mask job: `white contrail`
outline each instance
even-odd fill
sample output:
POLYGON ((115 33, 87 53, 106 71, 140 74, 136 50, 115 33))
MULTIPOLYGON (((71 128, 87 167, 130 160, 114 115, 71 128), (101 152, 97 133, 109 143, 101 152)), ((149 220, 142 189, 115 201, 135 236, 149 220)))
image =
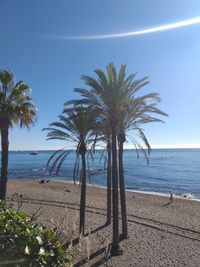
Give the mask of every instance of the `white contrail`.
POLYGON ((104 39, 108 39, 124 37, 139 35, 147 34, 157 32, 169 30, 192 25, 200 23, 200 17, 196 17, 194 18, 178 22, 162 25, 151 28, 129 32, 121 33, 109 34, 99 35, 79 36, 64 36, 58 37, 58 39, 67 40, 89 40, 104 39))

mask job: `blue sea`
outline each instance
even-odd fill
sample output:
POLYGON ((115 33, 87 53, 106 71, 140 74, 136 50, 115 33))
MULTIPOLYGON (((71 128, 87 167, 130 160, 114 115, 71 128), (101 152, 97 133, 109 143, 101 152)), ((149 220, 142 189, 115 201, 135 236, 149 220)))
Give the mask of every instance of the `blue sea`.
MULTIPOLYGON (((124 156, 125 178, 125 184, 127 190, 159 194, 169 194, 169 191, 178 196, 183 196, 190 193, 193 199, 200 199, 200 149, 153 149, 151 153, 149 166, 147 163, 143 155, 138 159, 134 150, 125 150, 124 156)), ((15 178, 19 179, 28 178, 40 179, 45 177, 53 180, 72 181, 73 175, 73 169, 75 158, 75 152, 68 156, 60 171, 59 175, 55 176, 49 176, 49 173, 46 169, 46 164, 53 151, 38 151, 38 155, 31 155, 29 151, 21 152, 9 152, 9 179, 15 178)), ((103 170, 104 166, 104 162, 100 161, 101 151, 96 151, 94 161, 90 160, 89 165, 91 175, 89 183, 93 185, 102 187, 106 186, 106 172, 103 170)))

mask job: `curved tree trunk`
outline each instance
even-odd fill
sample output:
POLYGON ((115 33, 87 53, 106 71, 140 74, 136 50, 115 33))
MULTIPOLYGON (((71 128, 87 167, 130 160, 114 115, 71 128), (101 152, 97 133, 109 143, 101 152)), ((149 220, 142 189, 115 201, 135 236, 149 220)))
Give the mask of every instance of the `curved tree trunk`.
POLYGON ((119 161, 119 174, 120 192, 121 209, 122 219, 122 237, 124 238, 128 238, 127 218, 126 203, 125 189, 124 176, 123 158, 123 142, 125 141, 119 139, 119 149, 118 153, 119 161))
POLYGON ((7 179, 8 169, 8 149, 9 145, 8 136, 8 127, 4 127, 1 131, 1 146, 2 150, 1 155, 1 169, 0 186, 0 198, 1 200, 5 200, 6 194, 7 179))
POLYGON ((113 213, 113 232, 112 243, 111 254, 113 255, 117 255, 121 254, 121 252, 119 244, 119 220, 118 201, 118 177, 117 158, 117 151, 116 134, 116 130, 115 121, 112 125, 112 185, 113 189, 112 193, 113 213))
POLYGON ((111 164, 111 147, 108 143, 107 150, 108 155, 107 170, 107 222, 106 222, 108 225, 111 224, 111 173, 112 169, 111 164))
POLYGON ((83 153, 81 154, 82 160, 82 174, 81 189, 80 206, 80 219, 79 232, 82 234, 84 234, 85 222, 85 213, 86 197, 86 164, 85 153, 83 153))

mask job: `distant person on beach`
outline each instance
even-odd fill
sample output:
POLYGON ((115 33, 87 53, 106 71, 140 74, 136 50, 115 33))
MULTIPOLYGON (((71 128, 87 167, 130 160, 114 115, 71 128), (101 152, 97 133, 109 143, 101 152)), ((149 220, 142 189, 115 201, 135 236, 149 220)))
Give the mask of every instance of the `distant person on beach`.
POLYGON ((171 191, 169 192, 170 194, 170 201, 172 204, 173 200, 173 195, 171 191))

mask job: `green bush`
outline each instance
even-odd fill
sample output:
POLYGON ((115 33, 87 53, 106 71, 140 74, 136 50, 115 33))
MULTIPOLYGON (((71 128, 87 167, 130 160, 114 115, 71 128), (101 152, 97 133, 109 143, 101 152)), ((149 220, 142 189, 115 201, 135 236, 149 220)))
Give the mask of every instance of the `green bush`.
POLYGON ((47 266, 58 267, 71 266, 68 260, 66 251, 62 247, 60 242, 52 230, 45 227, 32 220, 25 212, 21 212, 15 211, 12 207, 8 206, 5 202, 0 201, 0 266, 10 266, 43 267, 47 266))

